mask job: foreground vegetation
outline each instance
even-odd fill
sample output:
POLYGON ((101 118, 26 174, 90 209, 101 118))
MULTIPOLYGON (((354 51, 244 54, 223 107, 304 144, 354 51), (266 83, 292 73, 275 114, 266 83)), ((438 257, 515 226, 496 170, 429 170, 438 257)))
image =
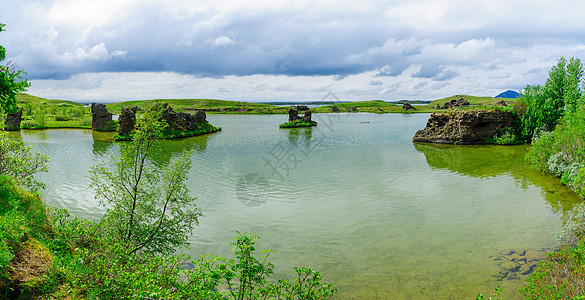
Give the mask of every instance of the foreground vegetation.
POLYGON ((273 250, 256 251, 257 234, 240 233, 233 239, 233 258, 227 258, 205 255, 193 260, 182 255, 173 255, 176 249, 186 245, 187 238, 201 213, 197 208, 184 183, 191 162, 189 151, 167 164, 155 164, 156 157, 161 150, 157 143, 166 125, 160 121, 162 111, 152 110, 139 120, 137 128, 132 134, 132 142, 122 144, 120 156, 93 167, 91 171, 92 185, 100 202, 109 208, 99 223, 71 217, 67 211, 48 208, 34 191, 38 186, 32 176, 35 172, 47 170, 45 164, 48 158, 30 150, 28 146, 19 141, 9 140, 5 135, 0 138, 0 151, 4 168, 0 178, 0 285, 0 298, 5 299, 328 299, 337 292, 330 284, 321 283, 322 274, 306 267, 296 269, 295 280, 269 280, 274 267, 268 259, 273 250))
MULTIPOLYGON (((509 133, 509 139, 532 142, 526 157, 527 162, 541 171, 559 177, 562 183, 574 190, 581 198, 585 200, 585 101, 583 91, 585 84, 583 63, 577 58, 566 59, 560 58, 557 64, 549 71, 549 76, 544 85, 528 85, 522 92, 515 110, 518 112, 518 123, 509 133)), ((585 202, 576 205, 567 215, 563 229, 559 235, 560 247, 547 255, 546 260, 540 262, 528 279, 526 285, 519 290, 528 299, 585 299, 585 202)), ((485 299, 480 293, 476 299, 485 299)), ((498 296, 499 289, 497 289, 494 298, 498 296)))

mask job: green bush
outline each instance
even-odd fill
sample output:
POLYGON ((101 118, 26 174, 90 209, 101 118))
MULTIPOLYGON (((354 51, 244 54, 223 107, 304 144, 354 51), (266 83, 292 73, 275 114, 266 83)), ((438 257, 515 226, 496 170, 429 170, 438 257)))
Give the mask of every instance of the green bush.
POLYGON ((526 160, 533 166, 539 170, 545 172, 548 170, 548 165, 547 163, 549 159, 553 154, 557 153, 557 148, 555 137, 552 132, 543 132, 538 139, 534 140, 533 141, 526 156, 526 160))
POLYGON ((553 66, 549 72, 549 76, 543 86, 537 85, 533 86, 529 85, 524 88, 519 99, 518 109, 522 125, 522 129, 521 133, 524 139, 530 140, 534 133, 539 128, 546 127, 553 130, 564 115, 569 115, 574 112, 583 93, 581 86, 583 85, 583 66, 580 60, 576 58, 572 58, 568 61, 562 57, 558 60, 557 65, 553 66))
POLYGON ((307 127, 316 126, 317 124, 317 122, 315 121, 311 121, 310 123, 302 121, 303 120, 296 120, 298 121, 293 121, 284 123, 279 125, 280 128, 290 128, 307 127))
POLYGON ((34 119, 38 125, 45 125, 47 120, 46 119, 46 112, 45 108, 41 107, 37 109, 34 114, 34 119))
POLYGON ((527 284, 519 290, 521 294, 525 296, 525 299, 580 299, 578 297, 585 295, 585 241, 579 240, 576 246, 572 247, 565 245, 561 247, 558 251, 549 253, 546 260, 541 261, 527 280, 527 284))
POLYGON ((547 162, 547 167, 549 171, 558 177, 560 177, 566 174, 576 174, 579 169, 583 167, 583 165, 577 162, 575 158, 569 155, 564 152, 558 152, 550 157, 547 162))
POLYGON ((518 138, 514 128, 512 127, 504 127, 506 128, 502 128, 497 132, 495 137, 486 139, 486 143, 490 144, 507 145, 512 145, 521 143, 518 138))
POLYGON ((74 119, 74 118, 64 115, 56 115, 54 119, 56 121, 69 121, 74 119))

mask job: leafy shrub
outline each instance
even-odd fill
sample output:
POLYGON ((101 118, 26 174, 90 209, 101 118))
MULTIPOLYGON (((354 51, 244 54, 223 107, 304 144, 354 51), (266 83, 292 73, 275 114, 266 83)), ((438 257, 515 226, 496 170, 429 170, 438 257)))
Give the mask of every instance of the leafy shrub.
POLYGON ((555 135, 551 132, 543 132, 538 139, 534 140, 533 141, 526 156, 526 160, 533 166, 542 171, 548 171, 548 166, 547 162, 552 155, 559 152, 555 150, 559 147, 557 147, 555 141, 555 135))
MULTIPOLYGON (((487 300, 502 300, 502 298, 500 298, 500 293, 502 289, 501 290, 500 286, 497 286, 494 290, 495 293, 487 298, 487 300)), ((479 293, 476 297, 476 300, 486 300, 486 298, 484 298, 483 294, 479 293)))
POLYGON ((530 276, 527 280, 527 284, 518 291, 528 299, 580 299, 576 297, 585 295, 585 241, 579 240, 576 246, 572 247, 565 245, 561 247, 558 251, 549 253, 546 260, 540 261, 530 276))
POLYGON ((45 109, 41 107, 36 110, 34 114, 34 119, 38 125, 45 125, 47 120, 46 119, 46 111, 45 109))
POLYGON ((490 138, 486 139, 486 143, 490 144, 507 145, 519 144, 520 142, 515 131, 513 127, 504 127, 499 130, 493 138, 490 138))
POLYGON ((56 121, 69 121, 74 119, 74 118, 64 115, 56 115, 54 119, 56 121))
POLYGON ((27 187, 32 190, 36 190, 45 186, 41 183, 36 181, 33 175, 39 172, 46 172, 48 168, 46 164, 49 160, 48 155, 43 155, 37 151, 33 152, 31 146, 22 142, 21 140, 16 140, 8 138, 6 133, 0 133, 0 174, 11 176, 19 184, 27 187))
POLYGON ((549 72, 549 76, 543 86, 537 85, 533 86, 529 85, 524 88, 519 98, 518 110, 521 114, 522 132, 523 138, 530 139, 536 129, 546 126, 552 130, 557 125, 559 120, 565 115, 570 115, 576 108, 578 100, 583 93, 581 86, 583 83, 583 66, 580 60, 576 58, 572 58, 568 61, 562 57, 558 60, 557 65, 553 66, 549 72))
POLYGON ((41 127, 35 120, 23 120, 21 123, 21 128, 24 129, 35 129, 41 127))
POLYGON ((562 175, 566 174, 576 174, 577 172, 583 165, 577 162, 575 158, 569 155, 564 152, 559 152, 549 157, 547 162, 547 166, 549 171, 558 177, 564 176, 562 175))
POLYGON ((562 229, 557 235, 557 239, 559 240, 560 244, 567 245, 571 247, 577 245, 578 241, 585 238, 585 203, 580 203, 575 205, 573 209, 567 213, 566 219, 562 229))

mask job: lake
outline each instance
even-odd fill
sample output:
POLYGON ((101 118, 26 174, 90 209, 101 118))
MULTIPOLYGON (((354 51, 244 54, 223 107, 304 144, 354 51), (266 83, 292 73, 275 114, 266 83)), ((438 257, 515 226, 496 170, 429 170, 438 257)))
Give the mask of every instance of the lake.
MULTIPOLYGON (((560 230, 565 213, 580 200, 557 180, 527 167, 523 160, 527 146, 455 146, 411 143, 414 133, 425 126, 429 114, 341 114, 313 115, 319 125, 313 128, 279 129, 277 125, 286 121, 287 115, 207 115, 213 125, 223 127, 223 131, 209 135, 163 142, 165 151, 161 161, 169 161, 184 150, 194 150, 188 185, 204 214, 190 239, 191 246, 181 251, 194 256, 206 253, 229 256, 231 238, 239 231, 260 234, 257 248, 278 250, 271 257, 275 267, 274 278, 292 277, 295 266, 307 266, 325 273, 325 282, 333 282, 339 290, 338 299, 472 299, 479 293, 490 294, 497 285, 502 286, 505 299, 523 299, 516 291, 525 281, 526 275, 498 280, 500 250, 511 248, 547 249, 555 246, 554 233, 560 230)), ((51 157, 50 170, 38 178, 48 185, 42 195, 50 205, 67 208, 74 216, 98 219, 106 210, 99 206, 89 185, 88 171, 91 166, 118 153, 118 145, 108 141, 113 133, 100 133, 87 130, 60 130, 28 131, 13 133, 51 157)))

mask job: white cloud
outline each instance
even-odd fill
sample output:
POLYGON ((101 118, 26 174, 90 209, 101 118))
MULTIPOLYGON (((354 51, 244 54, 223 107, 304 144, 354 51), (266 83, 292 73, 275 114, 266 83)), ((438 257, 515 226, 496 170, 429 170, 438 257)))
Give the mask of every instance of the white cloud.
POLYGON ((227 0, 208 1, 160 0, 46 0, 8 0, 0 2, 1 22, 7 24, 7 31, 0 34, 10 58, 15 58, 34 83, 30 90, 48 97, 78 99, 101 95, 102 99, 133 98, 132 93, 148 98, 147 91, 155 95, 267 100, 272 99, 319 99, 323 91, 333 90, 347 98, 357 99, 414 97, 428 99, 462 93, 489 95, 504 89, 518 89, 528 83, 539 83, 559 56, 585 56, 583 11, 585 3, 571 0, 545 1, 511 1, 507 0, 477 1, 449 0, 344 1, 326 0, 315 1, 227 0), (160 76, 177 83, 155 81, 160 76))
POLYGON ((213 47, 226 46, 233 44, 235 44, 235 40, 232 39, 224 35, 222 35, 212 40, 208 40, 207 43, 212 45, 213 47))

